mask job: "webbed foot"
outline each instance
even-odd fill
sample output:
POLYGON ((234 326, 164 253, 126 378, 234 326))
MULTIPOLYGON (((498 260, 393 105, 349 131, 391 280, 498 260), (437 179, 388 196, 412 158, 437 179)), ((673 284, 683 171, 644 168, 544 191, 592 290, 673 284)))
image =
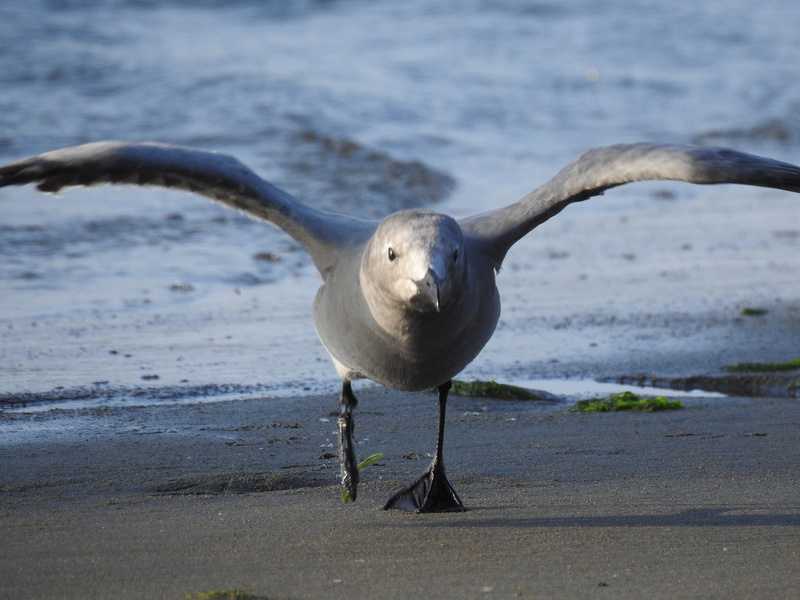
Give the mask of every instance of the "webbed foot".
POLYGON ((443 459, 443 450, 446 404, 452 382, 448 381, 438 387, 438 397, 439 409, 437 445, 435 458, 429 468, 415 481, 392 496, 383 507, 384 510, 395 509, 414 511, 422 513, 427 512, 462 512, 467 511, 459 496, 446 476, 443 459))
POLYGON ((342 394, 340 398, 341 413, 338 419, 338 433, 341 465, 340 470, 344 501, 355 501, 357 497, 357 488, 359 480, 359 471, 356 461, 353 438, 354 423, 352 411, 357 403, 352 391, 349 381, 345 381, 343 385, 342 394))
POLYGON ((467 511, 463 503, 447 477, 443 465, 435 460, 428 469, 415 481, 392 496, 383 507, 384 510, 395 509, 414 511, 422 513, 427 512, 462 512, 467 511))

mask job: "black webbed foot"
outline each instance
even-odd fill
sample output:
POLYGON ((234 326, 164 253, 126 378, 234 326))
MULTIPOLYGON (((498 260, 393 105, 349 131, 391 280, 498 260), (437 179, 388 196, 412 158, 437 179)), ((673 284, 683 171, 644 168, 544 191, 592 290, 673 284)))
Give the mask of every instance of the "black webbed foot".
POLYGON ((341 462, 340 471, 345 501, 351 500, 355 501, 357 497, 357 488, 359 480, 359 472, 355 455, 353 437, 354 423, 352 411, 358 403, 354 395, 349 381, 344 381, 340 401, 340 415, 338 421, 338 426, 340 457, 341 462))
POLYGON ((407 510, 421 512, 462 512, 466 510, 459 496, 448 479, 442 464, 435 460, 430 467, 415 481, 392 496, 383 507, 384 510, 393 509, 407 510))
POLYGON ((438 387, 439 415, 436 455, 430 467, 421 476, 408 486, 391 497, 384 506, 384 510, 397 509, 421 512, 462 512, 466 510, 459 496, 446 476, 443 459, 443 448, 446 404, 448 393, 451 387, 451 382, 449 381, 438 387))

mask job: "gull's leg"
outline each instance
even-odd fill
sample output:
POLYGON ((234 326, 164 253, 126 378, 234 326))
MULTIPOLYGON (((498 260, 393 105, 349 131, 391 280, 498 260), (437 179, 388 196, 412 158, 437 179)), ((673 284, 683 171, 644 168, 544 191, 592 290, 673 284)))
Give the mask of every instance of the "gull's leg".
POLYGON ((353 436, 354 424, 352 411, 357 406, 357 401, 353 393, 350 380, 344 379, 339 403, 340 407, 340 415, 338 421, 339 445, 340 452, 342 485, 352 501, 356 500, 359 475, 353 443, 353 436))
POLYGON ((420 512, 462 512, 466 510, 460 498, 446 476, 443 459, 443 448, 445 421, 446 404, 448 393, 451 387, 451 381, 438 387, 439 418, 438 423, 438 433, 436 453, 431 465, 421 476, 408 486, 391 497, 384 506, 384 510, 391 509, 410 510, 420 512))

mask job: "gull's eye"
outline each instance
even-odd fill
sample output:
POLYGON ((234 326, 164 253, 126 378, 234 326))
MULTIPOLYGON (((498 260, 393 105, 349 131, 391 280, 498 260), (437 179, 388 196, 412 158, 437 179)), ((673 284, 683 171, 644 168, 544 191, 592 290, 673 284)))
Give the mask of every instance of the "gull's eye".
POLYGON ((389 261, 394 261, 396 258, 397 257, 395 251, 394 252, 393 248, 389 247, 388 250, 388 257, 389 261))
POLYGON ((459 257, 459 252, 456 248, 453 253, 453 261, 456 262, 458 261, 459 257))

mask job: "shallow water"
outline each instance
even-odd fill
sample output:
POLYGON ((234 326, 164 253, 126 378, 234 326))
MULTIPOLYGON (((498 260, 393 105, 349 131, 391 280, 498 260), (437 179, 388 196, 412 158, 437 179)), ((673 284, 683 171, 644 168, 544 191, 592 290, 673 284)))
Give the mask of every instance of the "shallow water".
MULTIPOLYGON (((719 143, 800 163, 800 41, 800 13, 790 0, 685 2, 515 2, 500 0, 379 2, 112 0, 93 2, 42 0, 0 6, 0 159, 6 161, 53 148, 101 139, 154 139, 230 152, 301 199, 342 212, 377 216, 412 205, 434 206, 459 216, 508 204, 546 179, 582 149, 602 144, 646 140, 719 143)), ((0 366, 4 393, 39 392, 101 384, 115 388, 219 385, 266 386, 270 393, 336 390, 334 371, 314 335, 309 307, 319 281, 306 255, 281 233, 184 194, 109 188, 49 198, 27 189, 0 190, 0 366)), ((463 377, 522 379, 650 372, 680 344, 688 347, 683 363, 664 366, 666 372, 706 371, 766 351, 779 360, 800 342, 797 325, 800 225, 795 197, 772 191, 651 184, 624 188, 565 212, 514 248, 499 279, 505 309, 497 336, 463 377), (737 351, 728 323, 748 304, 770 308, 761 334, 749 321, 735 330, 763 347, 737 351)))

